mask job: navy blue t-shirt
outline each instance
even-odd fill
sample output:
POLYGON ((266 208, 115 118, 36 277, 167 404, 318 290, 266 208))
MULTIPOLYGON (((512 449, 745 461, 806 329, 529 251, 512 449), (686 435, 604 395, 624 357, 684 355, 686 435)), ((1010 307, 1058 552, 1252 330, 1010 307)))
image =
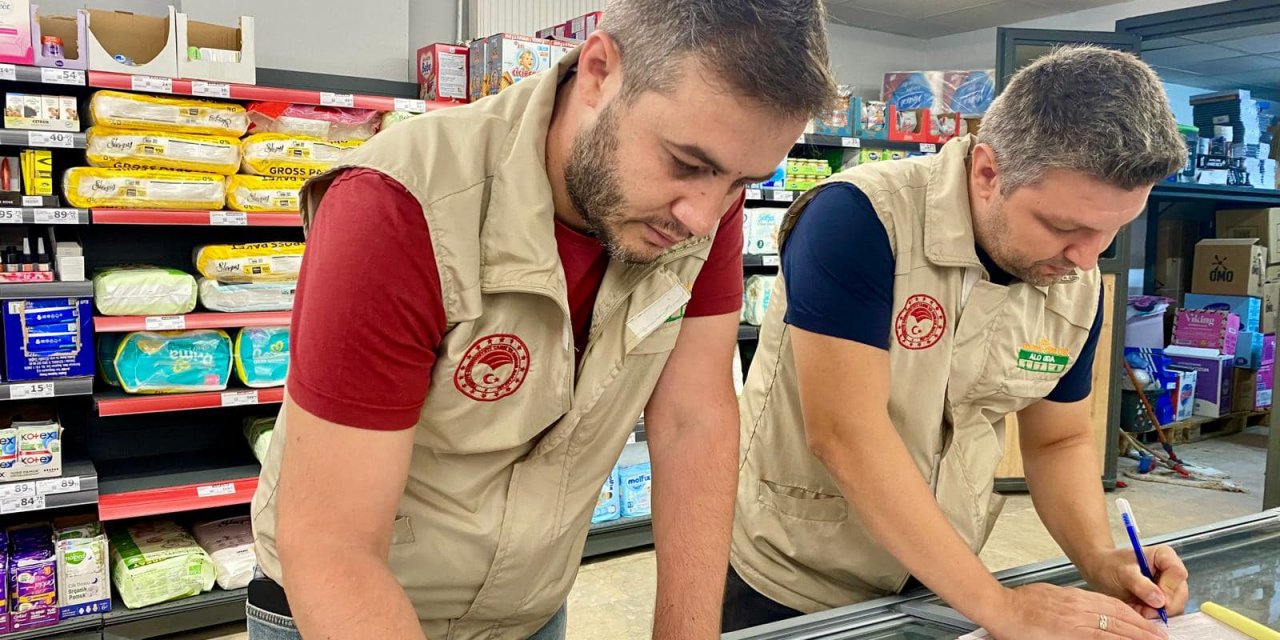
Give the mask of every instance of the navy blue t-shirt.
MULTIPOLYGON (((781 249, 781 259, 788 300, 785 322, 811 332, 848 340, 887 350, 892 331, 895 260, 886 231, 868 198, 855 186, 845 183, 828 185, 811 200, 781 249)), ((1103 311, 1100 307, 1087 339, 1075 364, 1045 399, 1065 403, 1083 400, 1092 391, 1092 371, 1103 311)), ((1007 286, 1016 279, 997 266, 979 246, 975 248, 993 283, 1007 286)))

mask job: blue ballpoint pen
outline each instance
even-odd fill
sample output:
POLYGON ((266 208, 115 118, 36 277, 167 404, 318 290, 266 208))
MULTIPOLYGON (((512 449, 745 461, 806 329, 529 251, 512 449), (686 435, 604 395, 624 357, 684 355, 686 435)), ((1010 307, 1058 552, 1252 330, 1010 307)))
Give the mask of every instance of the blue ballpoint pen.
MULTIPOLYGON (((1118 508, 1130 542, 1135 553, 1139 567, 1143 576, 1154 583, 1155 579, 1148 565, 1143 549, 1139 540, 1139 530, 1129 500, 1120 498, 1115 501, 1118 508)), ((1161 619, 1167 627, 1168 623, 1166 608, 1162 607, 1157 609, 1161 619)))

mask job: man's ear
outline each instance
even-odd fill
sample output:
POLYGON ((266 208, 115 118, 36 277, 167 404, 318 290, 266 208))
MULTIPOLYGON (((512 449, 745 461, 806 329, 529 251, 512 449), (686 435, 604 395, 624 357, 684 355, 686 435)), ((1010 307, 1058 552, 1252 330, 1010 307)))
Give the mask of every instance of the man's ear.
POLYGON ((580 47, 575 91, 589 108, 598 109, 620 91, 622 80, 622 64, 621 51, 616 42, 607 32, 597 31, 592 33, 580 47))
POLYGON ((993 149, 987 143, 979 143, 973 147, 971 153, 969 183, 971 195, 983 202, 991 200, 997 193, 1000 187, 1000 177, 993 149))

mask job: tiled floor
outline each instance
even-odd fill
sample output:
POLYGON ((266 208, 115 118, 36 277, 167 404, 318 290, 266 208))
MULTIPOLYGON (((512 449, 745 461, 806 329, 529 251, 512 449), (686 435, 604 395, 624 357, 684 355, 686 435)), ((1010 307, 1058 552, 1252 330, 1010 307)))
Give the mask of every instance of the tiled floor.
MULTIPOLYGON (((1265 462, 1267 429, 1253 428, 1235 436, 1178 447, 1182 458, 1229 472, 1235 480, 1249 489, 1249 493, 1238 494, 1129 480, 1130 487, 1108 496, 1129 498, 1142 520, 1144 536, 1156 536, 1259 511, 1261 507, 1262 470, 1265 462)), ((569 600, 568 640, 640 640, 648 638, 655 590, 654 552, 648 550, 614 556, 584 564, 569 600)), ((1061 556, 1061 552, 1041 524, 1027 495, 1011 496, 982 558, 993 571, 1061 556)), ((199 634, 174 636, 173 640, 243 640, 243 626, 232 626, 199 634)), ((1114 535, 1122 535, 1113 518, 1114 535)), ((1121 465, 1133 464, 1122 459, 1121 465)))

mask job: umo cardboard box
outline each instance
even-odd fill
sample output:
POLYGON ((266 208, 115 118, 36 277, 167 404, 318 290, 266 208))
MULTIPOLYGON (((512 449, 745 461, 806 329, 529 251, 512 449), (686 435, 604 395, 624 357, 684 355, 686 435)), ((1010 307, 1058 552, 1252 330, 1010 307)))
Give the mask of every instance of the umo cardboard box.
POLYGON ((1171 364, 1180 368, 1197 371, 1194 414, 1206 417, 1220 417, 1230 411, 1232 402, 1231 387, 1234 355, 1219 355, 1214 350, 1177 346, 1166 348, 1165 353, 1170 359, 1171 364))
POLYGON ((176 18, 176 39, 177 77, 251 85, 256 83, 256 58, 254 18, 249 16, 240 16, 237 28, 190 20, 185 13, 177 13, 176 18))
POLYGON ((1186 309, 1215 310, 1225 311, 1236 314, 1240 319, 1240 331, 1260 332, 1262 309, 1262 298, 1243 296, 1219 296, 1199 294, 1186 294, 1181 306, 1186 309))
POLYGON ((169 6, 166 16, 137 15, 127 12, 81 9, 86 13, 88 30, 89 69, 100 71, 171 78, 178 76, 177 59, 176 15, 173 7, 169 6), (114 59, 117 54, 133 62, 132 65, 114 59))
POLYGON ((1205 239, 1196 244, 1192 283, 1192 292, 1203 294, 1232 295, 1262 297, 1265 278, 1267 249, 1259 244, 1256 238, 1238 239, 1205 239))
POLYGON ((1265 209, 1247 209, 1219 210, 1216 214, 1216 230, 1218 238, 1258 238, 1263 246, 1268 248, 1270 260, 1280 261, 1280 208, 1269 208, 1265 209))

